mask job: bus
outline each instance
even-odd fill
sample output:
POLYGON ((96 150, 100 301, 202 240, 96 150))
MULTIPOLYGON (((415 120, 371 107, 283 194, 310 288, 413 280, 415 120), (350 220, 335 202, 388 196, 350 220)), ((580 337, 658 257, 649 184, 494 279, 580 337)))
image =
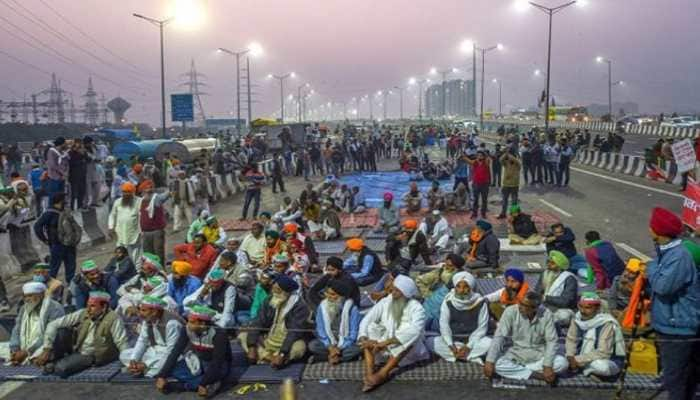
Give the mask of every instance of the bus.
POLYGON ((549 107, 549 120, 552 121, 579 122, 587 122, 591 120, 591 117, 588 113, 586 107, 578 106, 563 106, 559 107, 549 107))

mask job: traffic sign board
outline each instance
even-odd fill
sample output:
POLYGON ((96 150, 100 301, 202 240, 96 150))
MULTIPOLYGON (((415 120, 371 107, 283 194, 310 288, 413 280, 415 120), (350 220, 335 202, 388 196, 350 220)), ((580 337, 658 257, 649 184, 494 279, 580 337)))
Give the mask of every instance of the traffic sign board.
POLYGON ((194 120, 193 95, 191 94, 171 94, 171 107, 172 121, 185 122, 194 120))

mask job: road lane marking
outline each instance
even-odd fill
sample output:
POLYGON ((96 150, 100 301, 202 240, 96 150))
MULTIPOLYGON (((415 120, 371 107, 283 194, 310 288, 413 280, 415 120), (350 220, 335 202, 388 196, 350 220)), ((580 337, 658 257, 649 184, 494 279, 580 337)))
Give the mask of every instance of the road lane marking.
POLYGON ((570 218, 574 216, 573 215, 556 206, 553 204, 542 199, 539 199, 540 202, 551 208, 565 216, 570 218))
POLYGON ((627 181, 609 176, 581 169, 574 167, 570 167, 571 170, 582 173, 597 177, 615 182, 620 183, 642 189, 659 193, 683 199, 685 197, 681 194, 672 192, 665 190, 656 188, 632 182, 627 181))
POLYGON ((647 256, 643 253, 639 251, 624 243, 615 243, 616 245, 628 253, 634 256, 635 256, 644 262, 647 262, 651 260, 651 258, 647 256))
POLYGON ((6 397, 14 391, 26 383, 27 382, 19 381, 9 381, 0 385, 0 399, 2 399, 6 397))

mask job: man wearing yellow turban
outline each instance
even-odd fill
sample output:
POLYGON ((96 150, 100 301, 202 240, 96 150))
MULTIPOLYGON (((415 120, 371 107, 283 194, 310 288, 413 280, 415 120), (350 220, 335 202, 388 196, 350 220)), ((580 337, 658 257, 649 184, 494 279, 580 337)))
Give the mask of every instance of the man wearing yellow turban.
POLYGON ((196 291, 202 285, 201 280, 191 275, 192 267, 190 263, 183 261, 172 261, 172 273, 169 277, 168 288, 168 295, 176 301, 179 313, 183 315, 183 303, 184 299, 196 291))

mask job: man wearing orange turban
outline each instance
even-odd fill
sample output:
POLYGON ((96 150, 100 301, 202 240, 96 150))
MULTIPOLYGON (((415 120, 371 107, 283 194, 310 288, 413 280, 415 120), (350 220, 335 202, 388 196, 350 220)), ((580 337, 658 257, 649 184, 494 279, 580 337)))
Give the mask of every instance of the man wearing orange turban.
POLYGON ((108 217, 108 224, 109 236, 116 239, 116 246, 122 246, 126 248, 131 258, 135 262, 137 269, 140 268, 142 251, 140 219, 139 217, 142 201, 141 197, 136 196, 136 187, 132 182, 128 181, 121 185, 122 196, 115 201, 108 217))
POLYGON ((380 280, 383 275, 382 265, 380 260, 376 253, 367 247, 365 245, 363 240, 359 238, 351 238, 346 243, 346 248, 351 252, 351 256, 344 261, 344 269, 349 272, 352 277, 357 282, 358 286, 363 286, 373 284, 380 280))

